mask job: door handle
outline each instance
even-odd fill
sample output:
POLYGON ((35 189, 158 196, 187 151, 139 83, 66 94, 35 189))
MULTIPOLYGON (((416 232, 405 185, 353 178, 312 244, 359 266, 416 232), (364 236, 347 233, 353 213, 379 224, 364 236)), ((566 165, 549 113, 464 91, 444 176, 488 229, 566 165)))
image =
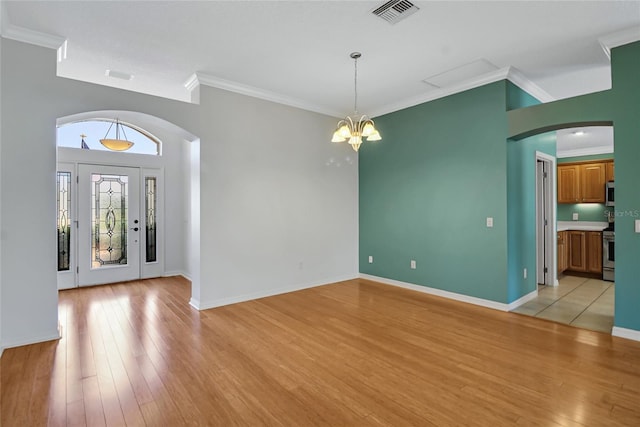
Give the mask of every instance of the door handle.
POLYGON ((130 230, 137 231, 140 229, 137 227, 133 227, 135 228, 130 228, 130 230))

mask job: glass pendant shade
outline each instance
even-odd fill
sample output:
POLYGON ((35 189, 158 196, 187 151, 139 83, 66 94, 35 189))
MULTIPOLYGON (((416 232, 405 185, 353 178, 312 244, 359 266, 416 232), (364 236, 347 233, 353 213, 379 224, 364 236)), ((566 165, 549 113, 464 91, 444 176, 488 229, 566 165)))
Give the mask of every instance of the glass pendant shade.
POLYGON ((338 130, 339 134, 342 138, 346 139, 350 138, 352 133, 346 123, 345 122, 338 130))
POLYGON ((356 152, 358 151, 362 143, 362 140, 360 136, 359 135, 357 136, 353 136, 349 139, 349 143, 356 152))
POLYGON ((378 131, 374 129, 374 131, 372 134, 367 137, 367 141, 378 141, 382 139, 378 131))
POLYGON ((119 123, 117 118, 116 121, 111 123, 103 139, 100 139, 101 144, 110 150, 115 151, 125 151, 131 148, 135 144, 132 142, 127 140, 123 125, 119 123), (112 127, 115 122, 116 127, 115 132, 115 138, 108 138, 109 132, 112 127), (124 139, 120 139, 120 130, 124 134, 124 139))
POLYGON ((362 136, 367 137, 368 137, 375 133, 376 131, 375 126, 374 128, 373 122, 369 121, 367 121, 364 126, 362 132, 362 136))
POLYGON ((342 137, 339 132, 339 130, 336 130, 333 135, 331 142, 345 142, 346 140, 346 138, 342 137))
POLYGON ((114 151, 125 151, 132 147, 134 143, 130 141, 119 139, 100 139, 101 144, 107 148, 114 151))

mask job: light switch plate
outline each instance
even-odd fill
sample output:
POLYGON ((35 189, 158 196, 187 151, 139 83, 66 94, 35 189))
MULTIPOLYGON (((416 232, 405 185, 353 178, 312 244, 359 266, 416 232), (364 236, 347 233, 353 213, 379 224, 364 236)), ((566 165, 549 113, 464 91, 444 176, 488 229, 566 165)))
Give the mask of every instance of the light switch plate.
POLYGON ((486 220, 486 226, 489 228, 493 227, 493 217, 487 217, 486 220))
POLYGON ((640 233, 640 220, 636 219, 635 222, 635 233, 640 233))
POLYGON ((416 262, 415 260, 411 260, 410 263, 410 268, 412 269, 416 269, 416 262))
POLYGON ((373 256, 369 256, 368 258, 368 262, 371 263, 373 263, 373 256))

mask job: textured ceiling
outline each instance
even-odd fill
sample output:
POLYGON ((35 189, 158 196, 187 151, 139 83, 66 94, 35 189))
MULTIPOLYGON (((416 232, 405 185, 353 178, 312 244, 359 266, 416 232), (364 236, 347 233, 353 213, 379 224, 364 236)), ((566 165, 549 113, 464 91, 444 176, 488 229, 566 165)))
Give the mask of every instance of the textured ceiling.
POLYGON ((234 85, 246 87, 296 101, 303 107, 336 115, 350 113, 353 106, 353 63, 348 54, 354 50, 364 53, 359 63, 359 111, 372 114, 387 112, 434 89, 423 80, 472 63, 488 63, 498 69, 511 66, 556 99, 610 88, 609 61, 598 39, 623 30, 640 33, 640 1, 634 1, 507 1, 488 2, 480 1, 414 2, 421 10, 393 26, 370 12, 384 2, 355 1, 106 1, 3 1, 3 35, 10 26, 59 36, 67 41, 67 57, 58 64, 58 75, 183 100, 191 96, 183 84, 197 71, 234 85), (106 69, 133 74, 131 81, 105 77, 106 69))

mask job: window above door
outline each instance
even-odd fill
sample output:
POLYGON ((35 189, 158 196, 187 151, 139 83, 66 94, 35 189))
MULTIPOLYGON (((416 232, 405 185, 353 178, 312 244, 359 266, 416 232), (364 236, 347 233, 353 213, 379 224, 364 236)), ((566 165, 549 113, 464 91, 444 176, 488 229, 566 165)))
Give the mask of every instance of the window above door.
MULTIPOLYGON (((113 151, 102 145, 100 140, 106 138, 112 138, 115 132, 116 125, 115 120, 109 119, 93 119, 74 122, 62 125, 57 127, 57 147, 63 147, 101 151, 113 151)), ((119 121, 119 125, 126 135, 126 139, 133 142, 133 146, 122 153, 131 153, 151 155, 161 155, 161 144, 160 140, 147 131, 129 123, 119 121)))

